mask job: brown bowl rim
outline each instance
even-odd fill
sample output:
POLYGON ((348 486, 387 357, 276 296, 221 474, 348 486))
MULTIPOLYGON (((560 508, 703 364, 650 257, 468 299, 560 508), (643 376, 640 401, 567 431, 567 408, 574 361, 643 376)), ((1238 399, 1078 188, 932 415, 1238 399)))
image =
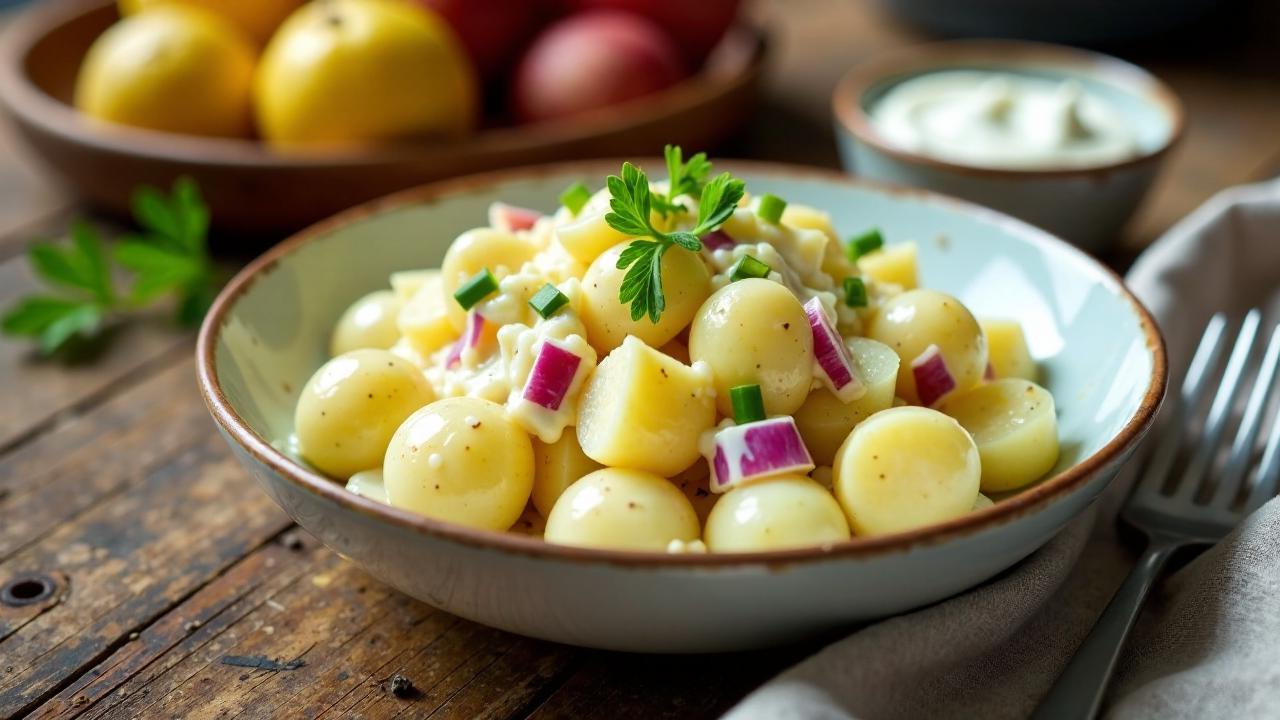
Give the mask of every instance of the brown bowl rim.
POLYGON ((1042 178, 1059 178, 1103 175, 1161 159, 1180 142, 1185 130, 1185 111, 1176 93, 1161 79, 1138 65, 1103 53, 1060 45, 1027 41, 980 39, 932 42, 893 50, 853 66, 838 82, 831 102, 836 123, 859 141, 898 161, 969 176, 1011 180, 1042 178), (1066 168, 1013 169, 972 166, 940 159, 896 146, 877 131, 863 107, 862 99, 869 90, 888 78, 954 68, 957 63, 985 63, 993 65, 1051 67, 1070 72, 1091 71, 1096 77, 1141 96, 1159 106, 1170 119, 1170 131, 1161 145, 1133 157, 1109 163, 1066 168))
POLYGON ((471 153, 492 156, 530 152, 540 148, 563 146, 570 148, 579 143, 649 125, 662 118, 685 112, 756 82, 762 76, 770 51, 770 42, 763 27, 743 21, 728 32, 746 36, 740 41, 751 45, 750 58, 731 73, 711 78, 701 71, 662 91, 577 118, 518 126, 482 128, 467 138, 431 144, 398 143, 379 146, 324 149, 271 149, 262 139, 205 137, 165 132, 101 122, 84 117, 71 106, 45 92, 25 71, 26 59, 32 48, 57 28, 92 13, 106 12, 115 0, 57 0, 24 8, 0 35, 0 103, 19 119, 67 142, 105 152, 208 167, 263 168, 338 166, 397 165, 471 153))
POLYGON ((1152 357, 1152 373, 1138 408, 1123 428, 1100 449, 1069 468, 993 506, 953 520, 898 534, 853 539, 825 546, 765 552, 689 554, 622 551, 555 545, 538 538, 513 533, 482 530, 432 519, 349 493, 342 485, 292 461, 252 429, 233 409, 218 381, 215 350, 226 318, 240 296, 284 258, 307 243, 365 218, 410 205, 437 202, 507 182, 570 173, 605 175, 619 166, 621 159, 551 164, 488 172, 427 184, 356 206, 310 227, 277 244, 238 273, 219 294, 200 328, 196 352, 198 385, 213 418, 229 438, 253 458, 293 484, 347 510, 434 538, 478 548, 566 561, 652 568, 678 566, 717 568, 762 564, 775 569, 806 562, 888 554, 936 544, 1011 522, 1081 487, 1097 472, 1120 457, 1139 440, 1151 424, 1167 385, 1168 373, 1164 341, 1151 314, 1131 292, 1116 273, 1072 245, 1038 228, 998 212, 930 192, 855 179, 834 171, 783 164, 735 160, 718 162, 718 167, 741 172, 828 182, 920 199, 970 214, 977 214, 1037 246, 1054 246, 1073 254, 1108 278, 1133 307, 1152 357))

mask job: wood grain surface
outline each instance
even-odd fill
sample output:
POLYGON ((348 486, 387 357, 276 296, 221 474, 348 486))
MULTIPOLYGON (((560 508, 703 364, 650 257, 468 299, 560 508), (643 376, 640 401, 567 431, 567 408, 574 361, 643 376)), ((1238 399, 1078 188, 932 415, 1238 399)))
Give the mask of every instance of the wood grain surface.
MULTIPOLYGON (((716 657, 631 656, 573 648, 522 638, 454 618, 381 585, 298 530, 238 467, 211 423, 193 385, 192 339, 156 317, 142 317, 115 329, 108 348, 75 364, 40 361, 22 344, 0 339, 0 585, 37 572, 57 584, 52 598, 26 607, 0 607, 0 718, 231 717, 712 718, 813 646, 716 657), (304 662, 294 670, 269 670, 225 664, 228 655, 304 662), (414 690, 401 698, 390 690, 397 673, 411 680, 414 690)), ((1280 159, 1280 55, 1249 4, 1241 4, 1188 37, 1113 51, 1145 65, 1170 82, 1188 105, 1189 135, 1111 262, 1119 267, 1166 228, 1220 188, 1274 174, 1280 159)), ((752 6, 775 30, 779 52, 769 77, 768 101, 726 154, 834 166, 836 161, 828 108, 829 91, 846 67, 879 51, 924 39, 858 0, 771 0, 752 6)), ((32 239, 62 234, 79 208, 32 164, 5 129, 0 129, 0 307, 35 287, 20 251, 32 239)))

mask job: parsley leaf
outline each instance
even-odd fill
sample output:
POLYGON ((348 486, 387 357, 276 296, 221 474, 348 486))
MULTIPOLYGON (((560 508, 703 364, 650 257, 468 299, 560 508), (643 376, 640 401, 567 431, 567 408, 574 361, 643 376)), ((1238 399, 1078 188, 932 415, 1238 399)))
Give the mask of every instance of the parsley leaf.
POLYGON ((74 338, 94 336, 112 314, 138 308, 167 294, 177 294, 176 319, 185 326, 199 323, 217 291, 216 275, 206 252, 209 214, 193 181, 184 178, 176 182, 169 198, 153 188, 141 188, 134 195, 133 212, 144 233, 124 239, 110 255, 95 230, 82 220, 72 224, 70 244, 44 241, 31 244, 26 255, 36 275, 59 294, 38 293, 21 299, 0 317, 0 332, 34 339, 44 354, 55 353, 74 338), (126 298, 116 291, 111 260, 136 274, 126 298))
POLYGON ((665 145, 664 155, 669 181, 668 193, 664 196, 655 196, 652 207, 664 217, 676 212, 687 212, 687 207, 674 199, 682 194, 697 198, 700 194, 703 185, 711 170, 711 164, 704 153, 696 153, 686 164, 683 160, 683 151, 679 146, 665 145))
MULTIPOLYGON (((652 226, 650 212, 661 207, 649 190, 647 175, 630 163, 624 163, 619 176, 608 176, 606 183, 611 196, 611 212, 605 216, 606 223, 619 232, 635 238, 620 254, 615 267, 627 270, 619 291, 619 302, 630 305, 631 320, 637 321, 646 315, 656 324, 666 307, 662 283, 661 260, 666 251, 674 245, 693 253, 703 249, 699 237, 717 229, 733 212, 744 193, 744 183, 725 172, 703 187, 701 183, 711 168, 701 152, 686 164, 682 162, 679 148, 667 147, 668 170, 673 172, 673 187, 696 187, 700 195, 697 221, 693 230, 665 233, 652 226)), ((670 203, 674 195, 669 193, 661 202, 670 203)), ((687 190, 672 192, 676 194, 688 194, 687 190)))

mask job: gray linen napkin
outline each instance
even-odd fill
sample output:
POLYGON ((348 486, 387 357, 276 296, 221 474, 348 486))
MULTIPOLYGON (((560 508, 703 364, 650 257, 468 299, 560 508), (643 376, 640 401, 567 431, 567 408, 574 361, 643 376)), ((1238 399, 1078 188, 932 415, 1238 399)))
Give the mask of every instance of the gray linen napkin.
MULTIPOLYGON (((1024 562, 972 591, 923 609, 867 626, 792 667, 744 699, 725 716, 733 720, 768 718, 823 720, 830 718, 1021 718, 1030 713, 1086 634, 1135 559, 1132 550, 1117 540, 1114 519, 1133 475, 1124 472, 1092 508, 1024 562)), ((1109 694, 1105 712, 1112 718, 1210 719, 1280 718, 1280 501, 1273 501, 1252 515, 1234 534, 1166 579, 1156 588, 1128 644, 1109 694)), ((1220 309, 1238 314, 1255 305, 1268 308, 1266 328, 1280 319, 1280 183, 1274 182, 1225 190, 1177 225, 1140 258, 1126 280, 1157 317, 1167 340, 1176 384, 1210 314, 1220 309)))

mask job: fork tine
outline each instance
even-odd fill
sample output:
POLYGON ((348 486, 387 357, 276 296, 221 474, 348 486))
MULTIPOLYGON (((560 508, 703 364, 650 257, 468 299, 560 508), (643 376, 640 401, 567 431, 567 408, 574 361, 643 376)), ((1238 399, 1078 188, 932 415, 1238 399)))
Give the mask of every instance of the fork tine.
MULTIPOLYGON (((1275 496, 1280 485, 1280 416, 1273 420, 1271 429, 1257 473, 1256 480, 1246 501, 1244 511, 1249 514, 1275 496)), ((1276 334, 1280 336, 1280 325, 1276 334)))
POLYGON ((1203 431, 1197 441, 1193 455, 1184 472, 1180 474, 1172 496, 1176 502, 1189 501, 1196 496, 1207 476, 1214 457, 1217 453, 1247 366, 1249 356, 1253 348, 1261 318, 1261 312, 1255 308, 1245 316, 1222 377, 1217 394, 1213 398, 1203 431))
POLYGON ((1217 313, 1209 320, 1183 381, 1178 400, 1168 407, 1169 413, 1162 421, 1159 442, 1149 458, 1142 476, 1134 487, 1136 493, 1146 496, 1159 495, 1181 444, 1188 416, 1204 395, 1209 385, 1207 379, 1209 370, 1216 365, 1223 348, 1222 340, 1226 325, 1225 314, 1217 313))
POLYGON ((1267 408, 1275 383, 1277 371, 1280 367, 1280 323, 1273 331, 1260 367, 1227 463, 1210 504, 1217 507, 1228 507, 1236 500, 1247 473, 1256 443, 1265 419, 1263 415, 1267 408))

